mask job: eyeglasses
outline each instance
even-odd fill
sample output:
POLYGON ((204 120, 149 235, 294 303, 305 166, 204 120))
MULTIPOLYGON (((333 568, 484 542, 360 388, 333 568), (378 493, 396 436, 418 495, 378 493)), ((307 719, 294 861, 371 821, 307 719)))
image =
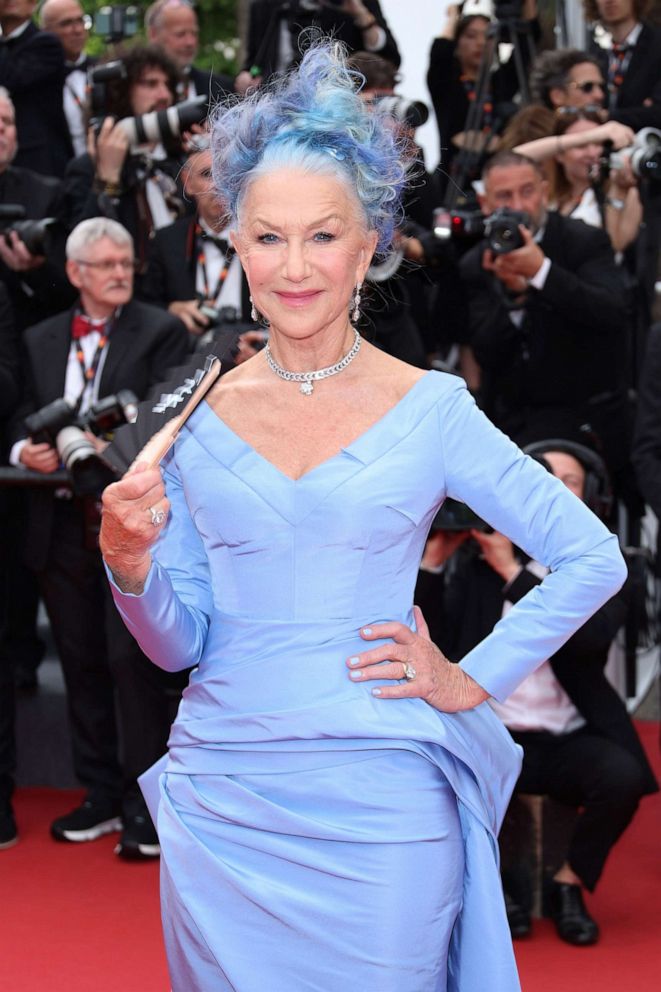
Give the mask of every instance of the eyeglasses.
POLYGON ((112 272, 118 265, 124 272, 135 271, 137 263, 132 259, 107 259, 94 262, 77 259, 72 259, 78 264, 97 269, 102 272, 108 274, 112 272))
POLYGON ((593 92, 593 90, 598 89, 604 90, 604 83, 602 79, 598 81, 587 81, 580 83, 572 81, 571 80, 570 85, 575 88, 586 94, 593 92))
POLYGON ((66 30, 75 27, 82 27, 86 30, 90 30, 92 26, 92 19, 90 15, 83 15, 75 17, 66 18, 56 22, 53 26, 59 28, 57 29, 66 30))

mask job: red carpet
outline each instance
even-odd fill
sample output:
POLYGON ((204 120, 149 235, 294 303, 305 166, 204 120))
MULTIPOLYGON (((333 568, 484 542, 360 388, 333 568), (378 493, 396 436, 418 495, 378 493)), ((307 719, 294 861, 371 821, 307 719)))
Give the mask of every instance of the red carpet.
MULTIPOLYGON (((75 805, 78 793, 25 788, 17 793, 15 803, 21 839, 16 847, 0 852, 0 904, 3 910, 0 931, 0 992, 169 992, 158 914, 158 867, 154 863, 122 863, 113 853, 114 837, 79 846, 55 843, 47 834, 50 820, 75 805)), ((636 819, 612 855, 599 890, 588 902, 602 928, 602 941, 594 948, 572 948, 558 940, 548 921, 536 921, 532 939, 515 944, 524 992, 657 992, 661 984, 661 860, 660 855, 661 797, 646 797, 636 819)), ((660 775, 659 725, 641 723, 638 727, 660 775)), ((487 975, 483 992, 489 992, 487 975)))

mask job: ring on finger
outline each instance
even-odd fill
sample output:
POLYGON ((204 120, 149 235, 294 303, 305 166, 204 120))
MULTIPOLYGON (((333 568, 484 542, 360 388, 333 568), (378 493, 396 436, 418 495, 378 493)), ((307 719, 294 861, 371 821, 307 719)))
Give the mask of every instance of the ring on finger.
POLYGON ((166 515, 164 509, 158 509, 154 507, 149 507, 148 511, 150 515, 152 525, 156 527, 160 526, 165 520, 166 515))
POLYGON ((412 663, 408 662, 402 662, 403 666, 403 677, 408 681, 412 681, 416 678, 417 674, 416 669, 412 663))

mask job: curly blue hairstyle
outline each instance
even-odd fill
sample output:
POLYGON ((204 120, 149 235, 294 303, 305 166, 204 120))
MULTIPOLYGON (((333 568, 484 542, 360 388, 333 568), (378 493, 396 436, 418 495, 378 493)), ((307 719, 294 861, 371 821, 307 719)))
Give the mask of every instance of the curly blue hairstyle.
POLYGON ((357 95, 363 78, 347 67, 344 49, 340 43, 327 40, 309 48, 298 67, 286 76, 242 101, 216 111, 212 127, 213 177, 217 192, 233 221, 238 221, 243 198, 251 182, 259 176, 283 167, 334 175, 344 180, 353 191, 362 207, 368 228, 378 233, 377 253, 385 253, 390 246, 395 225, 401 209, 400 198, 405 183, 408 157, 405 144, 391 118, 376 105, 369 106, 357 95))

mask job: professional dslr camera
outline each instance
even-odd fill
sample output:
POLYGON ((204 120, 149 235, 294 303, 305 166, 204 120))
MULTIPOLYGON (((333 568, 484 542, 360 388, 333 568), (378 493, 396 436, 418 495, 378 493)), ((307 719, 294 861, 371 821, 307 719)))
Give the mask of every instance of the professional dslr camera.
POLYGON ((457 211, 451 212, 442 208, 434 210, 433 228, 435 236, 442 241, 456 240, 473 243, 485 238, 491 251, 497 255, 503 255, 522 247, 525 244, 518 226, 531 227, 531 217, 525 212, 502 207, 486 217, 476 210, 457 211))
POLYGON ((429 109, 423 101, 409 100, 399 95, 375 96, 371 102, 383 109, 396 121, 412 129, 422 126, 427 122, 429 115, 429 109))
MULTIPOLYGON (((202 122, 208 114, 208 98, 203 94, 160 111, 154 111, 133 117, 123 118, 116 123, 127 135, 132 149, 149 142, 161 142, 166 145, 176 139, 193 124, 202 122)), ((90 72, 91 95, 91 123, 97 134, 108 113, 108 103, 107 84, 112 81, 126 79, 126 71, 123 61, 118 59, 95 68, 90 72)))
POLYGON ((111 440, 114 430, 123 424, 134 422, 137 416, 137 398, 131 390, 119 390, 117 394, 106 397, 94 403, 83 417, 78 416, 75 409, 64 399, 57 399, 24 419, 25 427, 33 443, 47 443, 57 449, 63 465, 71 477, 74 493, 79 496, 99 497, 106 485, 116 480, 116 475, 102 459, 93 444, 84 433, 88 431, 105 440, 111 440))
POLYGON ((34 256, 45 256, 49 254, 52 247, 52 236, 55 228, 59 225, 59 221, 52 217, 35 220, 26 219, 26 209, 20 204, 0 204, 0 236, 4 236, 6 243, 10 245, 9 236, 12 231, 16 233, 30 254, 34 256))
POLYGON ((646 127, 637 132, 632 144, 618 151, 607 154, 605 164, 608 171, 621 169, 628 160, 631 165, 632 171, 637 178, 655 181, 661 180, 661 131, 653 127, 646 127))

